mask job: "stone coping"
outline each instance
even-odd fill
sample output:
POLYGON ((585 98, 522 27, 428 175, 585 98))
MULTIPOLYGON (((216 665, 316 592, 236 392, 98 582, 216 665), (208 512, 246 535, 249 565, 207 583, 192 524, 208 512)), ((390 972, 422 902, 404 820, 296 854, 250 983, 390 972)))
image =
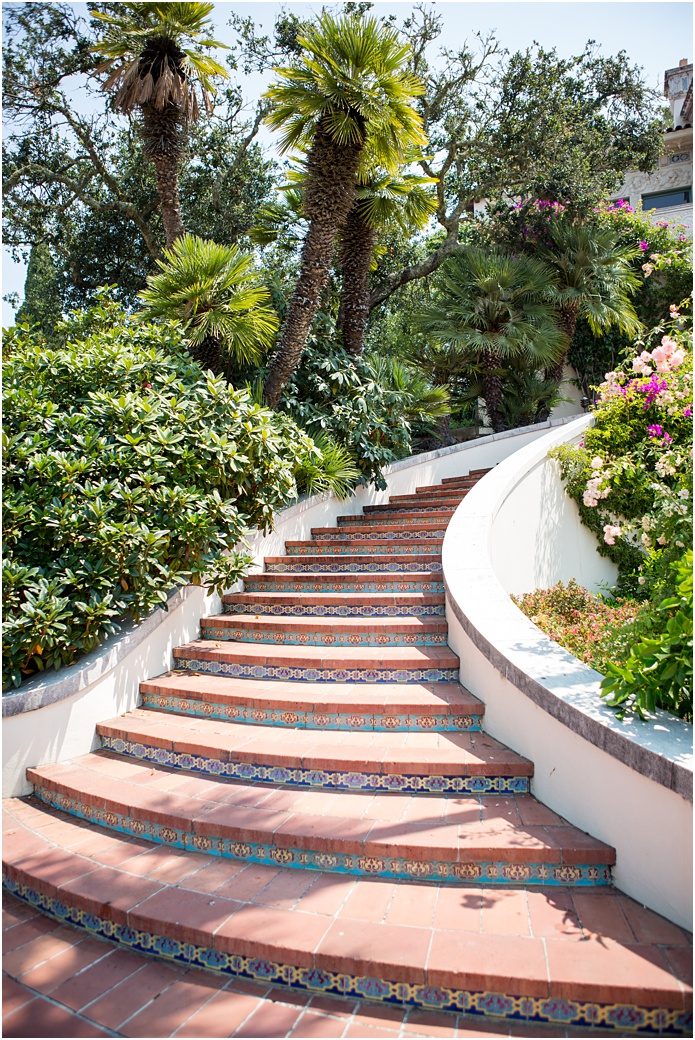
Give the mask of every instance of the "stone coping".
MULTIPOLYGON (((184 605, 195 586, 177 587, 168 594, 166 608, 158 608, 140 623, 125 625, 116 633, 109 637, 94 650, 71 665, 57 670, 46 670, 15 689, 5 692, 2 697, 2 717, 17 715, 56 703, 82 691, 107 673, 146 639, 178 608, 184 605)), ((512 438, 536 430, 566 425, 574 417, 566 417, 498 434, 490 434, 468 441, 406 458, 391 465, 383 471, 386 478, 393 473, 436 460, 441 457, 473 448, 499 440, 512 438)), ((276 523, 284 523, 332 497, 330 491, 311 496, 303 496, 276 515, 276 523)))
POLYGON ((443 547, 443 570, 448 603, 468 636, 501 674, 537 705, 591 743, 644 776, 692 801, 692 725, 660 710, 644 721, 633 715, 622 720, 599 698, 600 675, 545 635, 512 601, 493 570, 490 552, 492 526, 499 509, 525 474, 544 459, 551 448, 579 437, 593 422, 593 416, 584 416, 526 446, 489 472, 465 498, 450 521, 443 547), (457 553, 457 546, 466 546, 465 554, 457 553))

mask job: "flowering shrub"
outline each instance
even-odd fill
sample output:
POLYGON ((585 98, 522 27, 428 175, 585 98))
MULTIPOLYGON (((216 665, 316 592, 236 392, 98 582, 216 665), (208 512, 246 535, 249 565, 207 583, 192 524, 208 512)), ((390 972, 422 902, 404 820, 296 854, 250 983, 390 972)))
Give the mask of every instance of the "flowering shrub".
POLYGON ((673 306, 668 331, 657 329, 644 349, 608 374, 599 388, 595 426, 588 431, 580 448, 565 445, 557 452, 570 494, 577 500, 584 522, 595 531, 601 542, 600 551, 614 560, 621 569, 621 588, 637 591, 637 586, 665 580, 670 562, 680 556, 692 538, 692 454, 690 449, 692 426, 692 356, 690 340, 677 309, 673 306))
POLYGON ((610 662, 626 659, 643 623, 644 606, 633 600, 607 602, 583 588, 572 578, 565 586, 561 581, 548 590, 538 590, 512 599, 523 612, 550 637, 587 664, 601 672, 606 672, 610 662))
POLYGON ((621 673, 609 672, 603 692, 611 704, 643 711, 659 706, 686 716, 692 712, 691 682, 685 683, 681 663, 687 611, 683 604, 683 593, 673 596, 685 581, 679 569, 692 537, 692 342, 678 308, 672 306, 669 326, 658 328, 619 369, 609 372, 600 387, 593 425, 578 448, 567 444, 555 450, 569 494, 576 500, 583 522, 598 535, 600 552, 619 564, 619 590, 650 599, 642 643, 640 673, 661 674, 665 683, 663 696, 654 684, 635 684, 635 669, 627 663, 621 673), (673 633, 668 611, 675 605, 682 616, 673 633), (671 687, 674 675, 681 686, 680 694, 671 687))

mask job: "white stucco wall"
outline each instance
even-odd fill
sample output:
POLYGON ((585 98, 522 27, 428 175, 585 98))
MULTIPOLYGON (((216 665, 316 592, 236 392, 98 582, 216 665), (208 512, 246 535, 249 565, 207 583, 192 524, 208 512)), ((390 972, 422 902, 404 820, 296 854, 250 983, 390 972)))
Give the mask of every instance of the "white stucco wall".
POLYGON ((450 646, 459 654, 461 683, 486 703, 485 730, 534 762, 533 794, 571 822, 615 847, 618 856, 614 874, 616 885, 634 898, 685 927, 692 928, 692 726, 662 712, 646 723, 631 717, 621 722, 599 697, 600 676, 547 638, 511 601, 507 593, 528 591, 574 577, 590 588, 615 579, 613 565, 596 554, 596 543, 580 523, 577 508, 565 497, 555 462, 545 457, 549 448, 566 439, 578 439, 592 420, 587 416, 549 434, 510 457, 478 484, 457 510, 447 530, 443 550, 450 646))

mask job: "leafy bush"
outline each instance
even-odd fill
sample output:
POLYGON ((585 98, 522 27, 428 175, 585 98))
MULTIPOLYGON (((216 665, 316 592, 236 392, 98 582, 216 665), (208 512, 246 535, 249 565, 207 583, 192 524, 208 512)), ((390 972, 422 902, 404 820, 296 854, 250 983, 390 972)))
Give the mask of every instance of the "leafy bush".
POLYGON ((606 674, 602 684, 602 694, 610 706, 633 710, 642 718, 645 711, 653 712, 656 707, 661 707, 692 722, 693 716, 693 554, 690 549, 682 559, 672 565, 676 595, 663 599, 656 610, 652 630, 634 644, 629 655, 619 663, 607 661, 604 670, 606 674))
POLYGON ((381 381, 374 365, 365 357, 356 358, 326 338, 309 345, 305 352, 300 366, 286 386, 280 405, 311 437, 324 433, 348 451, 359 470, 362 483, 373 482, 379 489, 386 486, 380 472, 384 467, 410 453, 410 424, 405 415, 411 402, 408 394, 381 381))
POLYGON ((296 496, 295 472, 322 457, 309 439, 287 417, 279 418, 224 382, 204 373, 183 349, 178 324, 158 325, 133 321, 104 294, 94 309, 76 314, 56 329, 57 345, 48 346, 37 331, 10 330, 10 357, 4 372, 5 425, 4 446, 5 555, 3 577, 5 687, 45 667, 65 665, 93 647, 126 620, 138 620, 162 603, 171 587, 192 583, 222 590, 237 579, 247 565, 248 555, 235 547, 249 527, 268 528, 274 511, 296 496))
POLYGON ((644 606, 634 600, 608 601, 589 592, 572 579, 565 586, 561 581, 548 590, 538 590, 512 599, 527 616, 550 637, 587 664, 604 674, 610 661, 622 660, 629 655, 632 644, 644 626, 644 606))

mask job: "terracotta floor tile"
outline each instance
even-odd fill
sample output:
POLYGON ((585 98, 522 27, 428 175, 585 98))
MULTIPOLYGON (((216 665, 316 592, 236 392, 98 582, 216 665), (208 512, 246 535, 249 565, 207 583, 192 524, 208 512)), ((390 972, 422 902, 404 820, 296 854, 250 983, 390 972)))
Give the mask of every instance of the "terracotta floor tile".
POLYGON ((83 1021, 74 1014, 43 998, 38 997, 3 1020, 3 1037, 27 1037, 33 1040, 38 1037, 61 1037, 72 1038, 109 1036, 105 1031, 90 1023, 83 1021))
POLYGON ((204 892, 214 892, 223 885, 229 882, 247 867, 247 862, 223 857, 207 857, 209 862, 184 879, 178 887, 204 892))
POLYGON ((258 997, 237 992, 226 988, 212 997, 201 1010, 192 1015, 184 1025, 180 1026, 174 1034, 176 1037, 207 1038, 228 1037, 234 1034, 235 1030, 259 1007, 260 1001, 258 997))
POLYGON ((243 870, 237 874, 228 882, 216 889, 216 895, 227 897, 244 902, 252 899, 274 878, 279 874, 281 868, 252 863, 248 863, 243 870))
POLYGON ((345 1038, 359 1038, 359 1040, 371 1040, 371 1038, 393 1038, 398 1037, 400 1033, 400 1029, 391 1029, 380 1027, 372 1027, 358 1024, 349 1026, 344 1034, 345 1038))
POLYGON ((397 1028, 402 1022, 404 1015, 404 1010, 399 1007, 381 1006, 364 1002, 359 1007, 354 1016, 353 1023, 374 1027, 397 1028))
POLYGON ((302 1013, 301 1009, 270 1002, 263 1002, 237 1030, 233 1035, 237 1037, 251 1037, 260 1038, 285 1037, 293 1027, 302 1013))
POLYGON ((667 961, 671 969, 678 978, 688 986, 692 988, 693 978, 693 951, 691 946, 664 946, 660 949, 667 961))
POLYGON ((525 890, 496 890, 490 889, 483 894, 482 927, 482 932, 497 935, 517 935, 526 936, 531 934, 530 921, 525 890))
POLYGON ((327 873, 320 876, 302 897, 298 905, 300 910, 333 917, 344 903, 356 885, 356 878, 327 873))
POLYGON ((190 980, 188 976, 178 979, 163 993, 122 1025, 119 1030, 125 1037, 167 1037, 207 1004, 225 983, 226 980, 210 975, 205 979, 190 980))
POLYGON ((19 977, 51 958, 69 949, 74 944, 62 938, 57 937, 50 932, 37 938, 17 949, 8 953, 3 956, 3 970, 14 977, 19 977))
POLYGON ((328 1038, 337 1038, 342 1037, 348 1020, 344 1017, 338 1018, 327 1015, 323 1013, 307 1010, 302 1014, 293 1031, 295 1036, 303 1038, 323 1037, 328 1038))
POLYGON ((75 1010, 79 1010, 96 1000, 125 979, 132 975, 143 966, 143 959, 141 955, 122 949, 110 949, 100 960, 64 981, 51 992, 52 998, 75 1010))
MULTIPOLYGON (((462 972, 466 975, 468 987, 521 996, 544 996, 548 994, 548 972, 543 940, 512 935, 496 936, 484 934, 476 935, 455 931, 435 931, 427 963, 427 978, 430 985, 458 986, 462 972)), ((568 946, 573 944, 555 942, 555 946, 568 946)))
POLYGON ((432 927, 438 892, 435 886, 396 885, 393 897, 384 919, 387 924, 398 925, 411 925, 428 928, 432 927))
POLYGON ((680 928, 654 912, 640 905, 633 900, 625 896, 619 896, 618 901, 639 943, 657 943, 669 945, 686 945, 691 943, 692 939, 680 928))
POLYGON ((63 982, 91 964, 97 962, 110 953, 112 947, 104 942, 89 938, 81 938, 80 933, 74 933, 78 943, 59 953, 43 963, 22 974, 21 982, 42 993, 50 994, 63 982))
POLYGON ((581 934, 581 930, 573 902, 571 893, 563 889, 539 890, 528 889, 526 893, 532 934, 537 937, 559 938, 563 936, 571 936, 579 938, 581 934))
POLYGON ((317 879, 319 875, 315 872, 302 869, 287 869, 283 870, 255 895, 252 902, 269 906, 274 906, 289 909, 296 905, 305 893, 317 879))
POLYGON ((116 1030, 120 1024, 168 988, 185 973, 185 969, 148 960, 142 968, 89 1006, 89 1018, 108 1028, 116 1030))
POLYGON ((28 990, 14 979, 4 974, 2 980, 2 1013, 3 1017, 13 1012, 23 1005, 34 999, 34 994, 28 990))
POLYGON ((53 931, 59 926, 57 922, 45 916, 37 916, 26 921, 22 921, 4 930, 2 938, 2 950, 6 954, 41 936, 53 931))
POLYGON ((313 1011, 319 1011, 324 1012, 329 1015, 340 1017, 348 1017, 352 1016, 359 1006, 359 1002, 349 998, 342 998, 318 995, 314 995, 311 999, 310 1009, 313 1011))
POLYGON ((313 965, 313 954, 325 934, 329 921, 322 915, 302 913, 298 910, 288 910, 245 904, 221 926, 215 936, 215 947, 223 951, 281 960, 291 951, 293 962, 308 967, 313 965))
POLYGON ((366 921, 374 923, 381 922, 384 918, 392 900, 396 886, 390 881, 383 881, 359 879, 356 886, 348 896, 338 913, 338 917, 366 921))
POLYGON ((223 898, 217 895, 210 899, 210 893, 202 893, 176 887, 167 887, 145 900, 128 914, 128 922, 131 927, 173 936, 183 941, 208 946, 215 931, 232 915, 237 912, 241 904, 233 900, 223 898))
POLYGON ((378 929, 365 929, 364 922, 339 917, 330 927, 318 949, 322 961, 329 970, 381 975, 394 981, 424 981, 424 968, 430 941, 431 933, 429 929, 390 925, 383 925, 378 929))
POLYGON ((438 896, 434 921, 435 928, 454 929, 466 932, 478 933, 481 929, 482 923, 482 909, 484 893, 482 889, 452 886, 441 888, 438 896))
POLYGON ((573 893, 573 902, 580 925, 585 935, 592 937, 598 937, 609 938, 618 942, 635 943, 633 932, 621 908, 621 901, 611 893, 590 893, 578 891, 573 893))
POLYGON ((665 959, 658 948, 652 946, 619 944, 606 937, 599 940, 582 942, 580 957, 577 943, 555 940, 546 940, 551 995, 565 999, 589 999, 607 1003, 618 1002, 637 1003, 658 1006, 665 999, 670 1006, 682 1007, 682 990, 670 973, 665 959))

